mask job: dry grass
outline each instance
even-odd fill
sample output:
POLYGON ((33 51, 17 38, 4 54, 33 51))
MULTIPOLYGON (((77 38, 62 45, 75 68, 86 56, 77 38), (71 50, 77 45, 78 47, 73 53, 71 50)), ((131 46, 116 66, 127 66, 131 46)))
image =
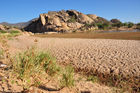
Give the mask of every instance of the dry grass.
POLYGON ((117 39, 132 40, 140 40, 140 32, 119 32, 105 33, 96 33, 90 32, 88 33, 77 33, 63 34, 39 34, 41 35, 36 34, 35 36, 42 37, 51 37, 66 38, 80 38, 95 39, 117 39))

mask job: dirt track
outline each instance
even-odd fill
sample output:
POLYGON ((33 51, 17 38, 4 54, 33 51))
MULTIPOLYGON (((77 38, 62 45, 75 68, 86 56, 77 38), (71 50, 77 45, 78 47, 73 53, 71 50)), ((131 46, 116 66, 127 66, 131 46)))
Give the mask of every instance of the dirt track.
POLYGON ((74 39, 52 38, 44 38, 32 37, 24 36, 20 36, 16 38, 18 39, 12 40, 11 40, 8 42, 11 47, 12 51, 14 51, 14 49, 24 50, 26 48, 35 44, 34 40, 37 39, 38 42, 36 43, 39 48, 47 50, 48 48, 57 59, 57 61, 62 62, 69 62, 75 66, 77 68, 93 70, 95 70, 102 73, 112 73, 117 75, 132 76, 136 76, 140 77, 140 41, 130 40, 121 40, 101 39, 74 39))

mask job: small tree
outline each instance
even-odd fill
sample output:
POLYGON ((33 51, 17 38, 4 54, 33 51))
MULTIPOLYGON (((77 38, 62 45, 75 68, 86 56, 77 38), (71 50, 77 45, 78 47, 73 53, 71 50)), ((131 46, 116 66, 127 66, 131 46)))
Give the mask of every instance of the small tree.
POLYGON ((120 28, 120 27, 124 25, 120 22, 119 23, 115 23, 111 25, 114 27, 120 28))
POLYGON ((128 23, 126 22, 122 24, 124 25, 122 26, 127 26, 128 28, 128 23))
POLYGON ((140 29, 140 23, 137 23, 136 26, 137 29, 140 29))
POLYGON ((110 25, 107 23, 102 23, 104 24, 98 23, 97 25, 99 29, 104 29, 102 30, 108 29, 110 25))
POLYGON ((134 23, 130 22, 128 22, 128 28, 130 28, 134 26, 134 23))

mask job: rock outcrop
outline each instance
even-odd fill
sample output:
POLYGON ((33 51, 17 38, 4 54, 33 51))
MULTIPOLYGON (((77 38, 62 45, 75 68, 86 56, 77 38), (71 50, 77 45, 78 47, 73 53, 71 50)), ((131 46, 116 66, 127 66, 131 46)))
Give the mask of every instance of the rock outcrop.
POLYGON ((59 12, 53 11, 51 11, 47 13, 41 14, 40 15, 38 19, 32 21, 28 26, 24 28, 27 32, 28 31, 35 33, 39 33, 52 32, 69 32, 81 29, 86 25, 84 24, 92 24, 98 21, 98 16, 92 14, 88 14, 88 15, 82 13, 75 10, 66 10, 68 11, 63 10, 61 11, 57 11, 59 12))
POLYGON ((5 30, 5 27, 2 25, 0 25, 0 30, 5 30))

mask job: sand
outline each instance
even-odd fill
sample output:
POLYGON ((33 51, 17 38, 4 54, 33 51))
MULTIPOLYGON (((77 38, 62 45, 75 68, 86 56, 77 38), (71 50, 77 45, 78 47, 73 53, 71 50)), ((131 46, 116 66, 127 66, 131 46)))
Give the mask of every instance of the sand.
POLYGON ((24 36, 20 36, 13 40, 10 40, 8 43, 12 49, 11 52, 17 50, 24 50, 28 47, 32 46, 36 46, 40 49, 46 51, 48 50, 56 57, 57 61, 58 62, 63 64, 66 63, 71 64, 76 68, 88 71, 90 72, 95 71, 102 73, 107 73, 112 74, 125 76, 129 77, 140 77, 140 41, 132 40, 122 40, 102 39, 87 39, 67 38, 68 39, 60 38, 47 38, 32 37, 26 36, 22 35, 24 36), (38 42, 33 42, 36 41, 38 42))

